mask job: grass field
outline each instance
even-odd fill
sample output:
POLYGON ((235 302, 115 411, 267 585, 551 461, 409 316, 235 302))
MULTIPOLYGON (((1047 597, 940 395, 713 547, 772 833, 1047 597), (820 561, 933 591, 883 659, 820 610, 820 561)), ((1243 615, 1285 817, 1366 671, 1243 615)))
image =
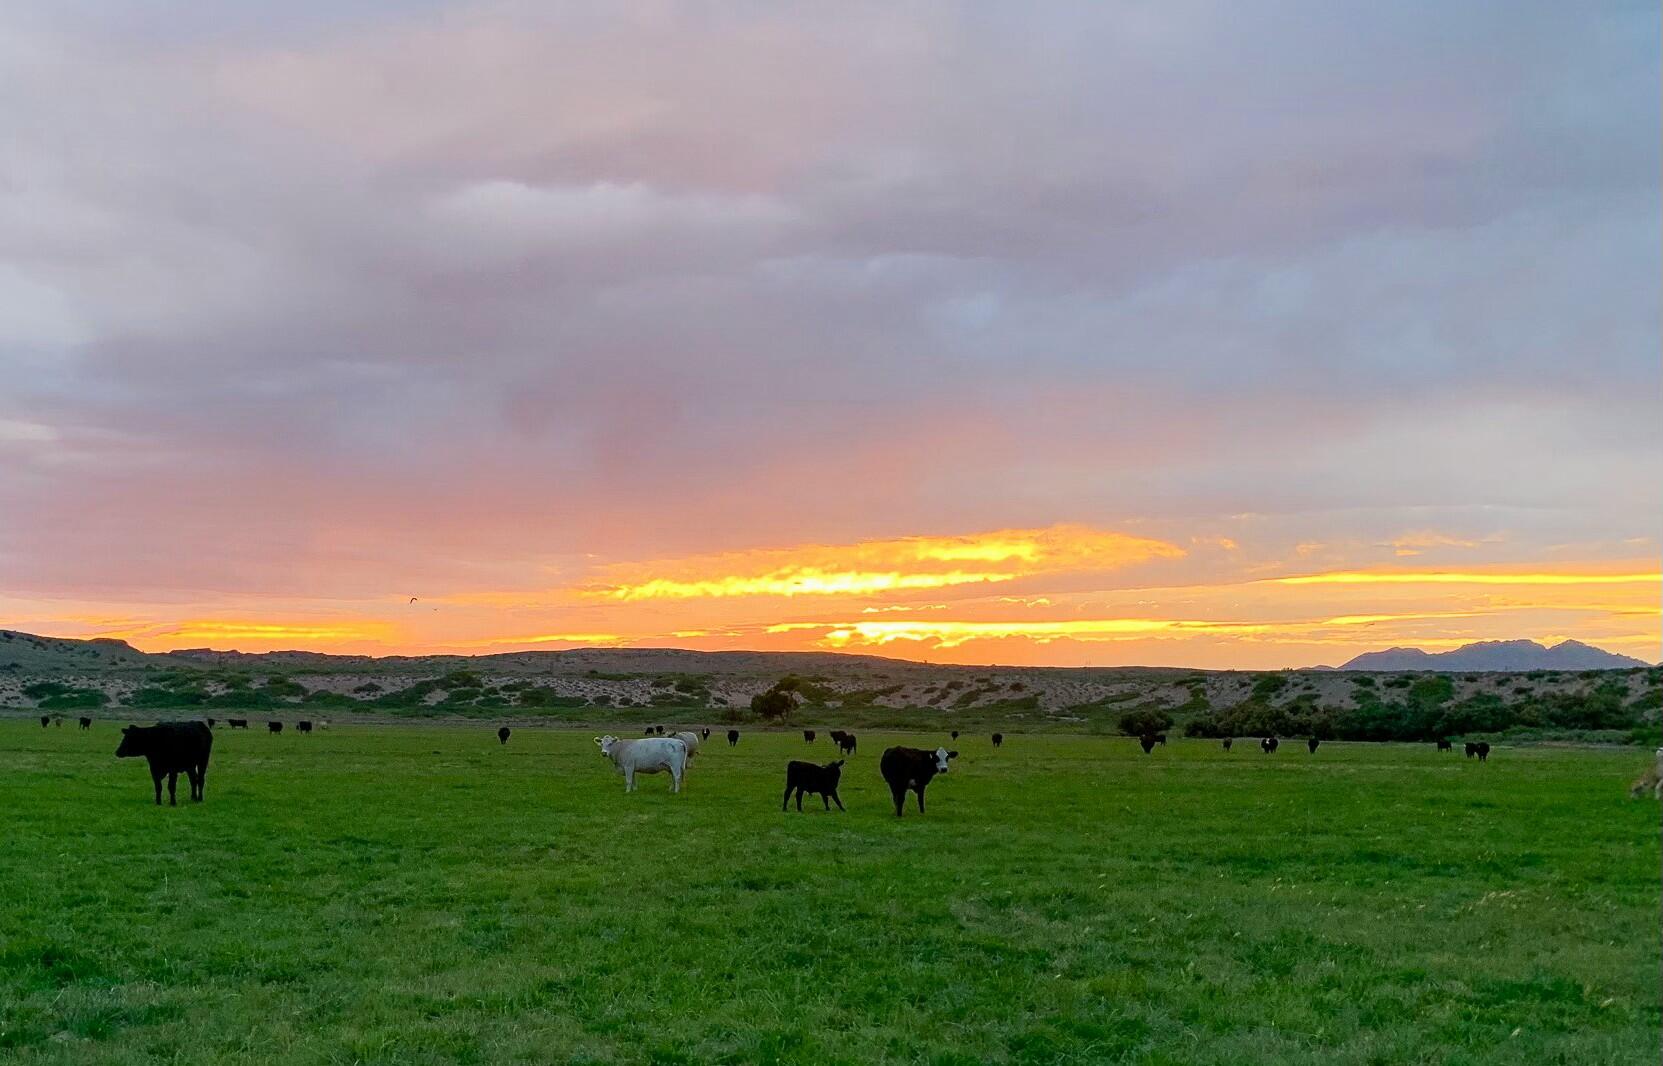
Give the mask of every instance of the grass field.
POLYGON ((1267 758, 1252 746, 1178 741, 1146 758, 1130 740, 1012 736, 1001 751, 965 736, 952 774, 930 785, 928 815, 895 820, 875 764, 895 735, 867 735, 845 771, 846 812, 779 813, 785 759, 831 753, 792 734, 752 734, 699 756, 681 797, 658 775, 629 797, 585 734, 519 729, 505 749, 481 726, 340 727, 311 737, 218 731, 205 805, 154 808, 143 760, 116 762, 117 726, 99 722, 90 733, 0 721, 0 1061, 96 1063, 1438 1063, 1657 1063, 1659 1056, 1659 810, 1626 794, 1648 755, 1631 751, 1501 748, 1485 766, 1423 747, 1327 744, 1314 756, 1294 744, 1267 758))

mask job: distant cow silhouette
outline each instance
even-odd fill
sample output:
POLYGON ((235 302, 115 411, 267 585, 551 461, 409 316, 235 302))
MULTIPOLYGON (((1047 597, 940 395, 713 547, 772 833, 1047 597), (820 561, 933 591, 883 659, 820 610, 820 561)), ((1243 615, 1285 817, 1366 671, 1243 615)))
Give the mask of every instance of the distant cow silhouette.
POLYGON ((297 731, 303 734, 310 734, 313 729, 313 723, 308 720, 297 721, 297 731))
POLYGON ((1227 737, 1222 739, 1222 749, 1228 752, 1232 749, 1233 742, 1233 738, 1227 737))
POLYGON ((740 736, 739 730, 735 729, 731 729, 727 731, 727 739, 731 747, 736 745, 740 736))
POLYGON ((1263 752, 1267 754, 1274 753, 1280 744, 1276 737, 1268 737, 1261 740, 1261 747, 1263 752))
POLYGON ((268 732, 273 735, 280 734, 283 730, 284 726, 281 721, 268 721, 268 732))
POLYGON ((510 727, 504 726, 499 728, 496 734, 500 744, 504 745, 508 742, 511 732, 510 727))
POLYGON ((953 740, 957 740, 960 734, 958 730, 951 730, 950 735, 953 740))
POLYGON ((1446 738, 1439 738, 1436 742, 1436 750, 1441 751, 1453 751, 1452 743, 1446 738))
POLYGON ((1140 737, 1139 743, 1142 749, 1145 754, 1150 754, 1157 743, 1156 737, 1151 734, 1145 734, 1140 737))
POLYGON ((92 722, 92 718, 83 716, 79 718, 79 728, 83 730, 90 729, 92 722))
POLYGON ((811 743, 815 740, 816 734, 814 730, 803 730, 802 734, 805 741, 811 743))
POLYGON ((1003 737, 1002 733, 994 733, 991 738, 993 746, 997 748, 1002 745, 1003 737))
POLYGON ((1317 751, 1320 742, 1318 738, 1314 737, 1308 738, 1308 751, 1313 754, 1317 751))
POLYGON ((233 729, 248 729, 248 719, 227 719, 228 726, 233 729))
POLYGON ((46 715, 42 715, 40 718, 40 722, 43 728, 49 727, 50 723, 50 716, 46 715))

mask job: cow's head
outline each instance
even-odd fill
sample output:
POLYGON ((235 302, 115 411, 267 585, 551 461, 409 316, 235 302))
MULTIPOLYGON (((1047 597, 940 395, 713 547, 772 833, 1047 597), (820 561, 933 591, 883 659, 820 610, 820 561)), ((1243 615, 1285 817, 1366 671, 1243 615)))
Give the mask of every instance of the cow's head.
POLYGON ((122 732, 122 739, 115 754, 119 758, 142 756, 146 747, 145 740, 145 733, 134 726, 126 726, 122 732))
POLYGON ((951 751, 944 748, 938 747, 934 753, 935 768, 937 773, 946 773, 949 769, 949 760, 958 757, 959 753, 955 750, 951 751))
POLYGON ((601 754, 606 757, 610 758, 613 750, 618 742, 617 738, 612 735, 606 735, 601 737, 595 737, 594 741, 597 745, 601 754))

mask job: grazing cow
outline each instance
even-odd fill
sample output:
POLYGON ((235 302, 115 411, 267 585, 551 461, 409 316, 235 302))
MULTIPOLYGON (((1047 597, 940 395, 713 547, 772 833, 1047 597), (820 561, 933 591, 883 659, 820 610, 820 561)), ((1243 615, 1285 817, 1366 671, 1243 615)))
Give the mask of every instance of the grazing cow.
POLYGON ((727 731, 727 739, 731 747, 737 745, 740 734, 737 729, 731 729, 727 731))
POLYGON ((1263 752, 1267 754, 1274 753, 1279 746, 1279 741, 1274 737, 1269 737, 1261 739, 1261 747, 1263 752))
POLYGON ((635 791, 635 774, 640 773, 656 773, 668 771, 672 778, 671 793, 679 793, 687 764, 687 747, 681 739, 675 737, 623 740, 611 735, 593 738, 602 755, 612 761, 616 769, 626 780, 626 793, 635 791))
POLYGON ((843 732, 836 740, 837 746, 841 754, 847 755, 854 754, 857 748, 857 739, 855 735, 851 733, 843 732))
POLYGON ((697 733, 690 731, 679 731, 670 735, 676 738, 682 740, 687 747, 687 757, 689 761, 696 756, 701 745, 701 740, 697 733))
POLYGON ((268 732, 273 735, 280 734, 283 730, 284 726, 281 721, 268 721, 268 732))
POLYGON ((212 744, 212 732, 201 722, 163 723, 150 727, 126 726, 116 753, 117 758, 142 757, 147 759, 154 784, 156 805, 161 805, 162 778, 167 776, 169 803, 176 806, 176 783, 178 774, 182 771, 187 775, 191 800, 199 802, 204 798, 205 775, 212 744))
POLYGON ((1317 750, 1320 742, 1318 738, 1314 737, 1309 738, 1307 743, 1309 753, 1314 754, 1317 750))
POLYGON ((1150 754, 1157 742, 1155 736, 1151 734, 1145 734, 1139 738, 1140 746, 1145 754, 1150 754))
POLYGON ((1001 747, 1003 741, 1003 737, 1002 733, 994 733, 991 738, 993 746, 997 748, 1001 747))
POLYGON ((89 717, 83 716, 79 718, 79 728, 83 730, 89 730, 93 720, 89 717))
POLYGON ((1233 745, 1233 737, 1227 737, 1222 739, 1222 748, 1227 752, 1231 750, 1233 745))
POLYGON ((233 729, 248 729, 248 719, 227 719, 229 727, 233 729))
POLYGON ((816 734, 814 730, 803 730, 802 734, 805 741, 811 743, 815 740, 816 734))
POLYGON ((655 728, 650 726, 644 729, 643 736, 650 737, 655 735, 655 728))
POLYGON ((820 766, 808 762, 793 760, 788 763, 785 791, 781 811, 785 811, 794 791, 796 795, 797 811, 802 812, 802 797, 805 792, 821 795, 827 811, 835 800, 840 811, 846 810, 837 794, 843 759, 820 766))
POLYGON ((950 733, 951 739, 956 741, 960 734, 958 730, 952 730, 950 733))
POLYGON ((1436 742, 1436 750, 1441 752, 1444 751, 1453 751, 1452 743, 1446 738, 1439 738, 1436 742))
POLYGON ((948 772, 950 760, 958 756, 958 752, 939 747, 932 752, 914 748, 897 746, 886 750, 880 759, 880 771, 891 790, 897 817, 902 817, 906 792, 910 790, 915 792, 920 814, 925 811, 924 796, 925 788, 935 775, 948 772))
POLYGON ((1475 753, 1480 762, 1485 762, 1491 749, 1489 743, 1480 741, 1475 746, 1475 753))
POLYGON ((511 734, 511 728, 504 726, 498 729, 496 734, 500 744, 505 746, 508 741, 511 734))
POLYGON ((43 728, 49 727, 50 723, 50 716, 46 715, 40 716, 40 721, 43 728))
POLYGON ((828 736, 834 744, 839 744, 843 737, 847 735, 846 731, 842 730, 830 730, 828 736))
POLYGON ((297 723, 297 729, 300 733, 307 734, 311 734, 313 727, 313 723, 308 720, 302 720, 297 723))

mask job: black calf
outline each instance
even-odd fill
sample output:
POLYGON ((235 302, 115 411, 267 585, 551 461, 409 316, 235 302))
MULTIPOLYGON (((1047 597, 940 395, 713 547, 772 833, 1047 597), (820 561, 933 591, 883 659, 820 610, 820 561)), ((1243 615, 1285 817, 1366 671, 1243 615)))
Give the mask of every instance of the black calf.
POLYGON ((805 792, 822 796, 825 807, 829 812, 831 802, 836 802, 839 810, 845 810, 838 795, 838 789, 843 759, 821 766, 807 762, 794 760, 788 762, 785 792, 782 801, 782 811, 786 810, 794 791, 798 811, 802 811, 802 797, 805 792))

